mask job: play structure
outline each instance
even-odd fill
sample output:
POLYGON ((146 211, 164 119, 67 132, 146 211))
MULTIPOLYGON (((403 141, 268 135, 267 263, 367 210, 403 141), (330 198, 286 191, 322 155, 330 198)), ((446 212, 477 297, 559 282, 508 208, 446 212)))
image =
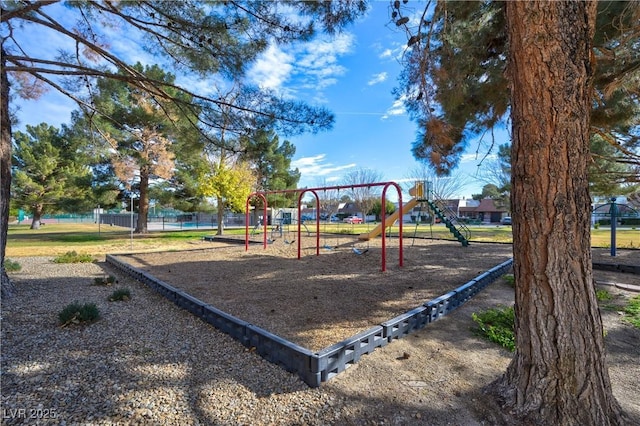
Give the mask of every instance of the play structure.
MULTIPOLYGON (((302 198, 307 192, 314 196, 317 206, 321 205, 318 192, 325 192, 329 190, 334 190, 377 187, 382 186, 381 205, 386 205, 386 194, 389 187, 393 187, 397 190, 399 208, 389 216, 382 215, 381 223, 366 233, 359 235, 359 240, 366 241, 382 235, 381 271, 386 271, 386 236, 383 231, 398 223, 399 260, 398 265, 403 267, 403 216, 419 205, 429 209, 450 231, 463 246, 469 246, 469 230, 446 205, 428 186, 427 182, 418 182, 409 192, 413 198, 403 205, 401 187, 396 182, 379 182, 367 184, 345 185, 272 191, 254 192, 247 197, 245 214, 246 214, 245 248, 248 252, 249 244, 250 202, 255 198, 260 199, 263 209, 263 213, 250 235, 254 235, 259 227, 268 225, 268 207, 267 196, 274 194, 297 194, 297 200, 297 234, 295 238, 288 238, 286 242, 290 244, 297 240, 297 258, 301 259, 301 232, 302 228, 301 213, 302 198)), ((266 227, 263 233, 263 246, 265 250, 268 244, 274 241, 273 232, 279 232, 282 238, 284 220, 281 217, 272 230, 270 239, 266 227)), ((315 216, 316 255, 320 255, 320 213, 315 216)), ((354 247, 353 251, 357 254, 364 254, 367 250, 354 247)), ((310 234, 309 228, 304 224, 306 232, 310 234)), ((288 213, 290 222, 293 215, 288 213)))
MULTIPOLYGON (((249 245, 250 203, 252 199, 257 198, 262 201, 263 209, 263 219, 265 226, 268 215, 268 207, 267 196, 273 194, 282 194, 293 193, 297 194, 297 217, 301 218, 301 206, 303 197, 306 193, 310 193, 315 197, 316 205, 320 205, 319 191, 350 189, 360 188, 383 187, 381 198, 382 205, 385 205, 387 191, 389 187, 394 187, 397 192, 399 204, 402 205, 402 192, 400 186, 394 182, 381 182, 377 183, 349 185, 344 185, 286 190, 255 192, 247 196, 246 205, 245 251, 248 251, 249 245)), ((403 233, 403 224, 402 217, 400 217, 399 224, 399 255, 398 266, 403 267, 403 247, 402 243, 403 233)), ((320 214, 315 217, 316 255, 320 256, 320 214)), ((386 272, 386 238, 383 234, 382 242, 381 261, 381 270, 386 272)), ((298 220, 297 227, 297 258, 301 259, 301 235, 302 225, 300 220, 298 220)), ((263 232, 263 248, 266 249, 269 242, 267 232, 263 232)), ((388 221, 383 215, 382 222, 382 227, 385 228, 388 221)), ((361 254, 364 252, 356 248, 353 253, 361 254)))
POLYGON ((420 211, 422 211, 423 207, 433 213, 449 230, 460 243, 464 246, 468 246, 469 242, 470 232, 466 225, 459 220, 455 212, 448 208, 445 202, 436 195, 429 187, 427 182, 416 182, 416 184, 409 192, 413 198, 386 218, 386 223, 384 221, 368 232, 359 235, 359 240, 368 240, 377 237, 385 230, 385 226, 390 227, 400 218, 405 215, 410 213, 416 206, 420 205, 420 211))

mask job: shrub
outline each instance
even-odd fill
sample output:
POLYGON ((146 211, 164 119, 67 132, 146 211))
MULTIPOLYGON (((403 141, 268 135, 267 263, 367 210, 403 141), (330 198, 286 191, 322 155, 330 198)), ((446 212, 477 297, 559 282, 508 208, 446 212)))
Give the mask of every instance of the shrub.
POLYGON ((640 294, 630 299, 629 303, 624 309, 625 314, 623 319, 631 324, 637 328, 640 328, 640 294))
POLYGON ((62 311, 58 314, 59 321, 62 327, 72 324, 76 324, 84 322, 91 322, 97 320, 99 317, 99 311, 95 303, 86 303, 82 305, 76 301, 64 307, 62 311))
POLYGON ((99 277, 94 278, 94 285, 102 285, 109 286, 115 283, 117 283, 116 277, 112 275, 107 276, 99 277))
POLYGON ((75 251, 69 251, 64 254, 58 256, 54 258, 53 262, 58 263, 89 263, 94 261, 94 259, 91 255, 87 254, 79 254, 75 251))
POLYGON ((110 295, 108 300, 111 301, 126 301, 130 300, 131 296, 130 290, 127 288, 122 288, 116 290, 110 295))
POLYGON ((479 327, 474 330, 477 334, 485 337, 489 340, 500 345, 511 352, 515 351, 515 335, 514 330, 515 319, 513 307, 498 307, 472 314, 473 321, 477 323, 479 327))
POLYGON ((10 260, 11 259, 5 259, 4 263, 5 269, 8 272, 17 272, 21 270, 21 266, 18 262, 10 260))
POLYGON ((514 287, 515 285, 515 276, 512 274, 505 274, 504 276, 503 274, 503 278, 510 286, 514 287))
POLYGON ((596 297, 598 301, 607 301, 612 299, 614 297, 605 289, 597 289, 596 292, 596 297))

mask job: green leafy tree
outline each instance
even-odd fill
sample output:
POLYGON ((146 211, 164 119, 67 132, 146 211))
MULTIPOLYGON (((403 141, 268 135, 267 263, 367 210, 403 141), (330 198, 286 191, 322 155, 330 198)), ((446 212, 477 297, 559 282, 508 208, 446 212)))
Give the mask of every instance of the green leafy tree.
MULTIPOLYGON (((112 149, 111 161, 115 174, 124 186, 131 191, 137 189, 139 197, 138 204, 138 218, 135 233, 146 233, 149 208, 149 189, 153 182, 160 179, 168 179, 173 176, 175 165, 175 151, 173 145, 179 120, 188 120, 174 104, 158 96, 154 96, 126 82, 108 79, 100 79, 97 85, 97 90, 92 100, 96 107, 107 113, 93 121, 100 133, 112 149)), ((144 67, 140 64, 135 64, 133 69, 158 81, 164 81, 168 84, 173 84, 175 77, 166 73, 156 65, 144 67)), ((175 98, 180 96, 170 91, 170 95, 175 98)))
POLYGON ((475 200, 480 200, 488 198, 491 199, 499 199, 502 195, 499 188, 493 184, 488 184, 483 186, 481 194, 473 194, 472 197, 475 200))
MULTIPOLYGON (((0 261, 4 264, 9 211, 11 148, 10 100, 13 95, 33 99, 52 88, 74 100, 91 116, 106 114, 89 101, 98 78, 125 81, 141 91, 173 103, 187 115, 197 117, 190 125, 205 137, 210 128, 220 128, 220 122, 212 120, 222 108, 233 108, 237 118, 235 130, 238 134, 258 128, 271 128, 291 134, 329 129, 334 118, 326 109, 313 107, 303 102, 283 99, 275 93, 243 85, 240 90, 252 95, 253 102, 249 104, 230 103, 205 93, 195 93, 186 85, 169 84, 141 73, 128 64, 117 49, 110 47, 110 31, 115 24, 152 54, 165 60, 166 70, 182 72, 192 78, 222 81, 241 81, 245 70, 271 43, 290 43, 312 39, 319 28, 328 32, 337 31, 366 12, 366 4, 362 2, 293 2, 284 7, 278 2, 213 2, 196 0, 191 2, 114 2, 108 1, 74 2, 3 2, 0 23, 2 27, 0 54, 0 169, 2 176, 0 184, 0 261), (73 47, 68 50, 50 49, 43 54, 30 50, 26 38, 37 31, 44 31, 73 47), (65 7, 63 20, 55 18, 60 14, 60 6, 65 7), (29 31, 18 32, 18 27, 29 26, 29 31)), ((11 284, 2 265, 1 275, 2 293, 8 296, 11 284)))
POLYGON ((26 126, 26 133, 16 132, 14 136, 13 167, 14 179, 12 193, 13 199, 17 206, 31 212, 32 218, 31 229, 39 229, 42 216, 47 211, 51 213, 59 211, 64 206, 74 205, 74 199, 83 199, 89 193, 91 174, 89 168, 82 163, 82 159, 76 157, 79 151, 77 147, 56 128, 42 123, 37 126, 26 126))
MULTIPOLYGON (((413 146, 414 157, 434 164, 439 173, 447 174, 456 166, 469 141, 477 137, 484 139, 490 134, 490 151, 496 144, 493 130, 507 126, 510 101, 509 80, 505 72, 508 58, 507 29, 504 2, 452 2, 438 1, 430 12, 436 19, 425 18, 419 21, 417 28, 411 27, 411 22, 404 24, 410 33, 409 44, 405 65, 396 94, 406 99, 406 106, 421 128, 413 146), (424 46, 430 49, 429 55, 420 54, 424 46)), ((591 171, 598 170, 599 187, 606 178, 611 182, 605 185, 638 183, 640 172, 640 90, 638 66, 640 55, 638 40, 640 9, 635 2, 604 1, 599 3, 593 49, 596 66, 590 126, 593 147, 595 135, 615 149, 596 152, 591 161, 600 164, 591 171), (612 169, 608 167, 615 163, 619 166, 612 169)), ((404 17, 400 9, 394 18, 396 22, 404 17)))
MULTIPOLYGON (((218 159, 218 161, 211 164, 211 168, 199 176, 199 190, 202 195, 206 197, 215 197, 217 204, 219 213, 227 209, 237 212, 244 211, 247 198, 253 190, 253 182, 255 178, 251 171, 249 165, 240 161, 236 162, 228 163, 223 160, 218 159)), ((222 235, 224 229, 223 214, 218 214, 218 227, 217 231, 218 235, 222 235)))
POLYGON ((382 204, 380 199, 373 200, 371 210, 366 214, 372 214, 376 216, 376 221, 380 221, 382 217, 382 214, 389 215, 395 212, 396 208, 394 204, 390 201, 386 199, 384 213, 382 210, 382 204))
POLYGON ((66 211, 85 211, 98 207, 109 209, 116 207, 121 193, 120 184, 116 177, 111 160, 111 151, 100 135, 92 131, 92 127, 86 117, 80 111, 73 111, 70 126, 63 126, 65 137, 78 147, 75 158, 89 167, 91 174, 91 180, 88 184, 90 191, 85 197, 72 199, 73 204, 65 207, 66 211))
MULTIPOLYGON (((628 423, 613 395, 606 363, 601 320, 593 284, 590 243, 590 202, 588 176, 594 100, 608 104, 617 102, 611 94, 636 82, 638 14, 637 3, 630 2, 621 7, 610 30, 612 55, 620 45, 630 62, 612 60, 607 68, 614 77, 608 91, 602 86, 596 66, 598 37, 594 39, 598 10, 597 2, 554 2, 520 1, 516 2, 439 2, 425 13, 415 28, 409 28, 409 19, 399 24, 409 30, 408 62, 403 76, 410 109, 421 126, 421 138, 414 147, 415 156, 428 159, 444 172, 456 165, 469 138, 495 126, 509 114, 512 129, 511 176, 514 251, 516 352, 505 374, 491 386, 491 392, 501 403, 507 424, 620 425, 628 423)), ((622 151, 633 138, 611 138, 622 151)), ((403 18, 400 2, 396 2, 396 22, 403 18)), ((614 136, 612 120, 604 133, 614 136)), ((609 3, 601 3, 601 12, 609 3)))
MULTIPOLYGON (((256 189, 260 191, 270 191, 292 189, 297 188, 300 177, 299 169, 291 169, 292 158, 295 154, 295 146, 287 140, 281 143, 277 134, 273 131, 258 130, 253 137, 246 138, 243 158, 252 164, 257 181, 256 189)), ((288 205, 292 205, 297 201, 294 194, 281 195, 275 194, 268 197, 268 204, 273 207, 284 207, 288 205)))

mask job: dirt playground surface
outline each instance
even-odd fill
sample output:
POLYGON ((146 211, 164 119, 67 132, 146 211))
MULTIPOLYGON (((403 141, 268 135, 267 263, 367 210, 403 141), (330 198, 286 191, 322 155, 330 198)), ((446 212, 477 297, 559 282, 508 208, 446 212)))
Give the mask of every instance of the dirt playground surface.
POLYGON ((353 237, 332 237, 321 241, 320 256, 315 255, 316 239, 307 237, 301 241, 301 259, 297 259, 297 241, 290 245, 280 239, 268 245, 265 251, 261 245, 251 245, 246 252, 244 245, 213 242, 205 243, 202 250, 124 255, 119 258, 219 309, 309 349, 316 351, 373 327, 460 286, 512 256, 511 245, 478 244, 468 247, 449 241, 419 240, 404 239, 403 267, 399 267, 398 240, 387 240, 386 272, 381 272, 381 254, 380 239, 371 243, 357 241, 353 237), (358 255, 353 248, 366 253, 358 255), (325 244, 334 247, 327 250, 325 244))

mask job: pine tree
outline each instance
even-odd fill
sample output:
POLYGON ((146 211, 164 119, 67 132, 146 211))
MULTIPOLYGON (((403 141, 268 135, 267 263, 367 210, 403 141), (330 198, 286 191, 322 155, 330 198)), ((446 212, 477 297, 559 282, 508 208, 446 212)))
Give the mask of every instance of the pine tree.
POLYGON ((12 200, 19 207, 31 212, 32 218, 31 229, 39 229, 44 212, 54 213, 60 210, 62 206, 71 204, 74 199, 83 199, 89 193, 91 172, 81 159, 76 157, 77 151, 56 127, 42 123, 37 126, 26 126, 26 133, 16 132, 14 136, 15 142, 15 149, 13 153, 13 167, 14 179, 12 187, 12 200))
POLYGON ((240 134, 248 128, 271 128, 291 133, 324 130, 331 127, 334 118, 326 109, 313 107, 303 102, 284 100, 275 94, 253 88, 245 88, 255 96, 251 105, 229 103, 203 93, 195 93, 184 85, 170 85, 143 74, 122 59, 117 50, 110 47, 107 29, 119 25, 142 43, 147 51, 164 59, 168 70, 183 72, 193 78, 206 79, 239 80, 249 65, 271 43, 289 43, 312 38, 319 29, 330 32, 337 31, 366 12, 365 2, 215 2, 197 1, 187 2, 119 2, 103 1, 81 2, 3 2, 0 19, 3 29, 0 50, 0 171, 0 236, 1 286, 3 295, 10 285, 4 266, 9 209, 11 149, 10 99, 14 94, 26 98, 36 98, 48 89, 53 89, 76 101, 90 117, 106 114, 88 100, 94 91, 97 78, 123 81, 150 95, 169 100, 183 110, 182 114, 198 117, 190 125, 205 137, 211 127, 220 128, 221 122, 208 120, 223 108, 232 108, 242 120, 234 130, 240 134), (60 37, 75 47, 69 51, 50 50, 51 56, 32 55, 20 35, 17 29, 27 25, 31 31, 50 31, 51 36, 60 37), (63 22, 51 11, 62 6, 66 8, 63 22))
MULTIPOLYGON (((608 104, 617 100, 605 94, 627 89, 636 78, 622 71, 628 66, 613 62, 610 70, 626 83, 617 82, 605 90, 594 62, 594 34, 596 30, 597 2, 513 2, 438 2, 428 19, 420 22, 421 28, 409 38, 411 53, 404 77, 411 110, 422 127, 422 136, 414 148, 414 153, 437 164, 443 172, 456 164, 467 140, 506 119, 508 111, 512 127, 511 180, 514 245, 516 352, 504 376, 488 388, 501 404, 505 419, 511 424, 620 425, 626 422, 613 395, 606 365, 602 327, 593 285, 590 243, 590 205, 588 171, 594 99, 608 104)), ((628 41, 625 34, 637 34, 637 3, 631 3, 625 14, 616 14, 621 45, 637 45, 637 39, 628 41), (636 28, 626 31, 630 22, 636 23, 636 28)), ((625 149, 633 138, 614 138, 619 149, 625 149)), ((623 121, 608 121, 607 133, 614 135, 615 124, 623 121)))

